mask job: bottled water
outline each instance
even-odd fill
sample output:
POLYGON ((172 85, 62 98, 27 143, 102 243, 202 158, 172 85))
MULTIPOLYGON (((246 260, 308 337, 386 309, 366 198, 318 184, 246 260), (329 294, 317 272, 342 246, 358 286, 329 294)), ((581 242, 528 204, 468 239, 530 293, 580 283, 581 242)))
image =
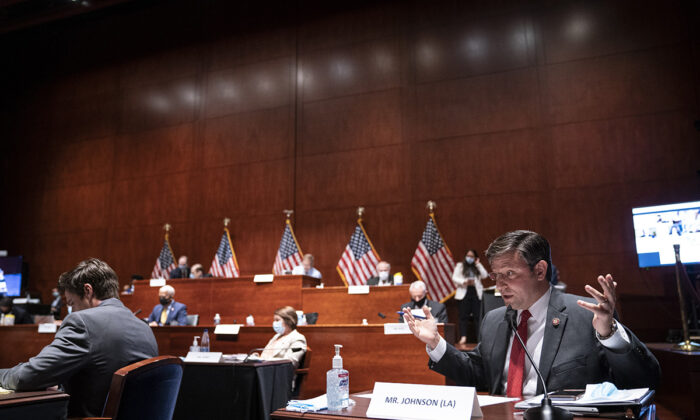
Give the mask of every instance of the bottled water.
POLYGON ((208 329, 205 329, 200 342, 200 352, 209 352, 210 350, 210 342, 209 338, 208 329))

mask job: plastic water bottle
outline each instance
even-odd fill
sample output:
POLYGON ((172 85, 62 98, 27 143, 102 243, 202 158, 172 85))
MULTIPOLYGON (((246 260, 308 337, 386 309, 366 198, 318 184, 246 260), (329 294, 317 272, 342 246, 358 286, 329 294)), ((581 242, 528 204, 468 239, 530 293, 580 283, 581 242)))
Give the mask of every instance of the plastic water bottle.
POLYGON ((209 352, 210 350, 210 342, 209 338, 208 329, 205 329, 200 342, 200 352, 209 352))
POLYGON ((343 368, 342 359, 340 355, 340 349, 342 345, 335 344, 335 355, 332 361, 332 369, 327 372, 327 390, 326 394, 327 398, 328 410, 340 410, 349 406, 349 372, 343 368))

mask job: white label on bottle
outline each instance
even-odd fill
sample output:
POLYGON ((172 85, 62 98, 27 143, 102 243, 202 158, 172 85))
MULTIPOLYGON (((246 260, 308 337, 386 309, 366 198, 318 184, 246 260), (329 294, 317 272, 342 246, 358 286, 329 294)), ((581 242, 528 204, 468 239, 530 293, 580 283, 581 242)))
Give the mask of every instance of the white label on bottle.
POLYGON ((376 382, 374 387, 372 399, 366 413, 366 417, 389 419, 462 420, 477 417, 483 417, 476 395, 475 387, 424 385, 376 382))

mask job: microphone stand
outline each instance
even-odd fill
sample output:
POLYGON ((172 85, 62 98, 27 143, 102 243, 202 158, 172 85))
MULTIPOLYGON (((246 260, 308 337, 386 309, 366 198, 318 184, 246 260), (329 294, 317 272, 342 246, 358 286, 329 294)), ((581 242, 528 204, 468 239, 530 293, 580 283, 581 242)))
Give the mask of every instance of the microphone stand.
POLYGON ((543 386, 544 393, 541 405, 540 407, 533 407, 526 409, 523 415, 525 420, 573 420, 573 414, 566 410, 560 407, 553 406, 551 400, 548 395, 546 384, 542 375, 533 360, 523 341, 519 335, 514 325, 516 320, 517 312, 509 307, 508 309, 512 312, 513 316, 509 316, 507 311, 508 324, 522 346, 532 366, 535 370, 543 386))

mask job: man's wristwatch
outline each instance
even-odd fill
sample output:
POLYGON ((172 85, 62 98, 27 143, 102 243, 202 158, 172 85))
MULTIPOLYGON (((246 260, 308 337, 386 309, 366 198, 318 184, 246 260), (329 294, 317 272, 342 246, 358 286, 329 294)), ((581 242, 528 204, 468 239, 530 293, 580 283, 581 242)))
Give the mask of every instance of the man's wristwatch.
POLYGON ((615 334, 618 329, 617 321, 614 318, 611 325, 611 330, 609 334, 605 336, 601 336, 596 329, 596 332, 595 330, 596 337, 600 340, 606 340, 610 338, 615 334))

